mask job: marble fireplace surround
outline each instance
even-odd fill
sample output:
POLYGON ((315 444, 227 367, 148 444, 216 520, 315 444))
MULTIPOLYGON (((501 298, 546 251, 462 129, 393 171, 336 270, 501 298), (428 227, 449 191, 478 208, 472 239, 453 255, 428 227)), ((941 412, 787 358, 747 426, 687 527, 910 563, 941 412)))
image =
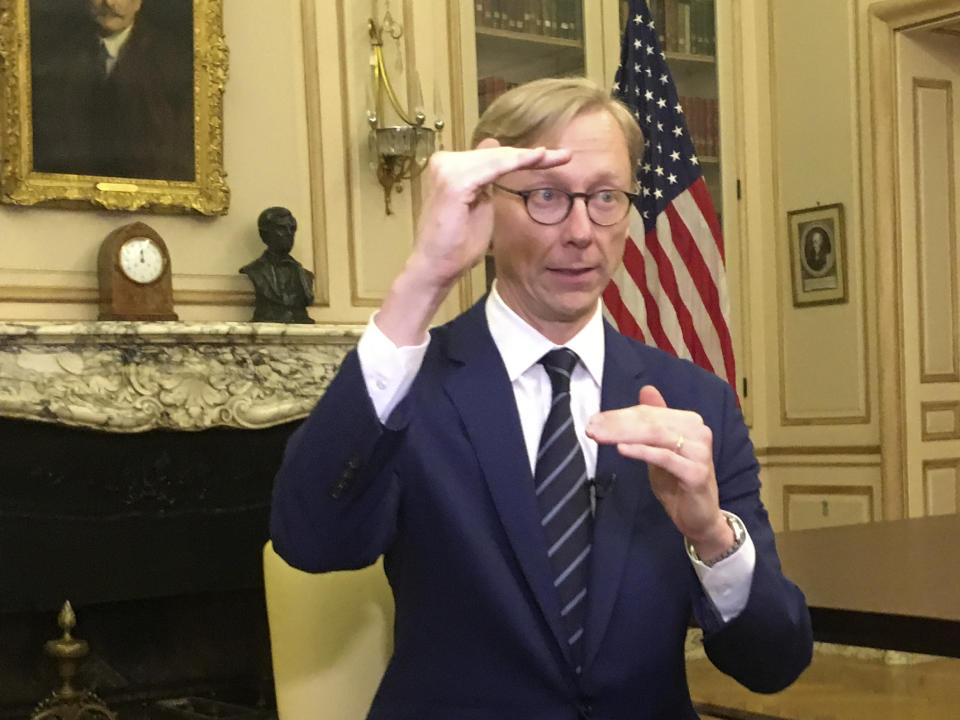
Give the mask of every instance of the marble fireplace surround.
POLYGON ((193 431, 223 426, 245 429, 260 429, 305 417, 331 380, 343 358, 358 340, 362 325, 284 325, 268 323, 212 323, 208 324, 115 322, 74 323, 0 323, 0 416, 84 427, 110 432, 129 433, 158 429, 193 431))
POLYGON ((54 629, 56 587, 67 586, 78 612, 78 634, 92 644, 86 683, 108 698, 180 696, 188 688, 227 688, 264 695, 271 686, 262 589, 256 587, 273 471, 288 433, 311 409, 362 332, 362 326, 119 322, 44 323, 0 322, 0 424, 8 457, 0 492, 0 557, 5 555, 15 598, 0 604, 0 719, 26 717, 29 708, 53 687, 52 669, 41 648, 54 629), (60 579, 99 541, 111 548, 118 537, 131 537, 127 555, 146 552, 150 558, 129 581, 101 596, 99 583, 116 577, 114 556, 89 571, 78 565, 74 575, 60 579), (197 475, 186 466, 195 461, 214 463, 226 453, 240 458, 223 466, 235 474, 215 481, 200 477, 202 488, 190 491, 197 475), (81 456, 99 453, 105 446, 122 448, 116 477, 88 479, 84 472, 109 470, 110 460, 97 464, 81 456), (66 487, 81 507, 63 521, 56 487, 66 487), (38 498, 23 511, 21 495, 35 484, 38 498), (88 492, 103 492, 104 520, 95 519, 101 500, 85 500, 88 492), (218 573, 191 567, 199 558, 214 563, 218 573), (60 532, 68 538, 84 533, 75 543, 43 540, 60 532), (196 555, 181 574, 178 563, 198 548, 196 555), (161 544, 170 547, 162 560, 152 552, 161 544), (143 469, 143 478, 122 471, 143 469), (250 452, 259 458, 247 464, 250 452))

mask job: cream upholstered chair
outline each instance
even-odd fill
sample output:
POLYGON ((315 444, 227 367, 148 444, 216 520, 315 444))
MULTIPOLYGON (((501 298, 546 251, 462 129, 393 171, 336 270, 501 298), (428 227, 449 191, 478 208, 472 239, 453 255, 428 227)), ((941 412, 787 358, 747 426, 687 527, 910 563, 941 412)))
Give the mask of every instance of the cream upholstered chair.
POLYGON ((361 720, 365 718, 391 652, 394 609, 392 596, 380 560, 374 565, 361 570, 315 574, 306 573, 290 567, 276 554, 268 541, 263 552, 265 591, 279 720, 361 720))

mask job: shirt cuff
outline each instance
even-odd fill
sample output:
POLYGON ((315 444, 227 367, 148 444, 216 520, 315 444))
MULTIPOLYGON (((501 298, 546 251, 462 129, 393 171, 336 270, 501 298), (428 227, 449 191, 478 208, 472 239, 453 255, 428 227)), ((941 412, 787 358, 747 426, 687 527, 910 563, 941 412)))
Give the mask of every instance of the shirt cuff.
POLYGON ((380 330, 375 321, 377 313, 373 313, 358 343, 357 351, 366 388, 381 423, 385 423, 390 414, 408 392, 421 366, 430 341, 429 333, 420 345, 398 347, 380 330))
POLYGON ((725 623, 737 617, 747 605, 756 561, 756 549, 744 523, 745 536, 742 544, 734 553, 711 566, 704 564, 689 547, 688 555, 704 590, 720 614, 725 623))

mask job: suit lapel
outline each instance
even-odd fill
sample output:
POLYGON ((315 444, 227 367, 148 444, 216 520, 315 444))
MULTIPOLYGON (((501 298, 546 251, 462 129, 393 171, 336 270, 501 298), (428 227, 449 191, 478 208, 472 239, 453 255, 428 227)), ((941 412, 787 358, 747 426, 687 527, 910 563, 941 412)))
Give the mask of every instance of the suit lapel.
MULTIPOLYGON (((619 589, 622 583, 636 520, 641 508, 657 502, 650 488, 645 464, 622 457, 613 445, 601 445, 598 449, 596 478, 608 479, 615 476, 607 494, 597 503, 591 564, 585 643, 585 669, 595 656, 610 620, 619 589)), ((636 405, 639 391, 644 383, 644 374, 640 357, 626 339, 605 323, 605 356, 601 395, 601 411, 636 405)))
POLYGON ((564 654, 570 660, 560 623, 559 602, 547 553, 546 543, 538 521, 539 513, 515 400, 505 367, 489 332, 482 300, 449 327, 447 350, 449 359, 457 366, 443 376, 443 385, 460 413, 503 526, 523 573, 544 616, 564 654))

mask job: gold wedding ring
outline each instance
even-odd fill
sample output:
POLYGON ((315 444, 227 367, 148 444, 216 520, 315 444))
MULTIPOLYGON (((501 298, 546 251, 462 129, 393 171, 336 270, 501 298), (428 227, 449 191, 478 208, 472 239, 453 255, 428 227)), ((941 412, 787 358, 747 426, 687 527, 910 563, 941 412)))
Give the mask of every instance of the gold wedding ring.
POLYGON ((674 453, 679 454, 684 446, 685 440, 684 436, 680 435, 677 440, 673 450, 674 453))

